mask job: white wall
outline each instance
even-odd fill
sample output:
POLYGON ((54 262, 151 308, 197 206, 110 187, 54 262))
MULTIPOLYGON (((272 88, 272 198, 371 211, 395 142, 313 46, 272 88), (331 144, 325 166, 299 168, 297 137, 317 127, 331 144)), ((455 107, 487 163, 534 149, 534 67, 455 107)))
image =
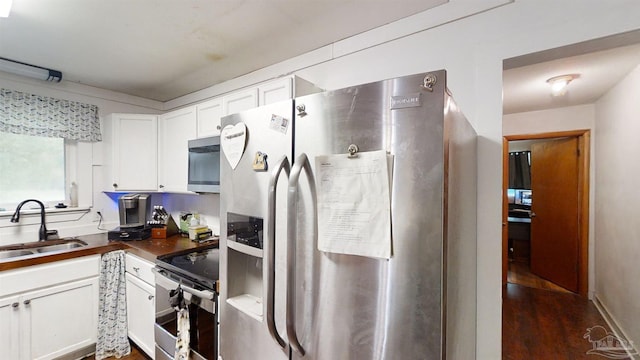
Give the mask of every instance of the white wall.
MULTIPOLYGON (((79 142, 67 148, 78 163, 77 169, 73 169, 71 173, 78 185, 79 201, 79 206, 93 208, 89 213, 81 213, 60 215, 52 214, 47 215, 47 228, 58 230, 61 237, 73 236, 98 232, 95 211, 100 209, 107 219, 116 220, 117 216, 113 202, 101 192, 103 184, 101 166, 93 166, 102 162, 95 160, 102 157, 102 143, 89 143, 79 142)), ((105 115, 115 112, 142 113, 157 114, 162 107, 162 103, 77 84, 63 82, 59 84, 43 82, 0 72, 0 87, 29 93, 91 104, 98 106, 101 122, 105 115)), ((38 240, 39 216, 22 215, 19 224, 10 223, 10 213, 0 217, 0 245, 38 240)))
MULTIPOLYGON (((232 81, 236 87, 245 86, 286 73, 294 73, 327 90, 397 76, 443 68, 448 69, 448 85, 461 108, 479 133, 478 178, 478 256, 477 359, 499 359, 501 354, 501 223, 502 125, 502 63, 504 59, 633 30, 640 28, 640 2, 620 0, 606 1, 587 1, 519 0, 502 7, 435 27, 395 40, 372 46, 344 55, 335 55, 332 47, 323 48, 295 59, 260 70, 232 81)), ((478 4, 474 1, 453 0, 438 9, 440 15, 455 4, 478 4)), ((211 93, 226 91, 227 83, 206 90, 211 93)), ((187 103, 194 102, 193 96, 181 100, 187 103)), ((180 99, 170 105, 176 107, 181 105, 180 99)), ((360 45, 356 38, 351 44, 360 45)))
POLYGON ((637 347, 640 342, 640 268, 637 263, 640 258, 640 211, 637 205, 640 201, 640 193, 636 189, 640 175, 640 163, 633 158, 640 153, 640 142, 638 136, 640 132, 640 108, 638 104, 638 95, 640 91, 640 65, 596 103, 596 124, 598 131, 596 139, 597 150, 595 154, 598 167, 596 175, 596 200, 597 206, 595 212, 596 252, 596 297, 623 331, 629 340, 633 341, 637 347))
POLYGON ((595 259, 594 255, 595 245, 595 189, 596 163, 594 154, 596 133, 595 128, 595 104, 590 104, 538 111, 510 114, 503 116, 503 135, 519 135, 578 130, 591 130, 591 139, 590 148, 591 152, 589 180, 590 184, 589 193, 589 256, 588 265, 589 269, 588 294, 589 298, 593 298, 595 286, 595 259))

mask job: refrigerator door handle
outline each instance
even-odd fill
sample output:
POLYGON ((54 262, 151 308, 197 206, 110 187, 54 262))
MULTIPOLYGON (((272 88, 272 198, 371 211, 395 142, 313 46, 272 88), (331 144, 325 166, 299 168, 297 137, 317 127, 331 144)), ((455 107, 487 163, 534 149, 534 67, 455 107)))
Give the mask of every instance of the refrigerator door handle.
POLYGON ((296 255, 297 231, 297 208, 299 177, 303 169, 307 176, 312 197, 313 212, 313 244, 317 247, 317 203, 315 183, 311 166, 307 155, 303 153, 295 160, 289 181, 287 200, 287 222, 288 226, 287 239, 287 257, 286 318, 287 337, 292 348, 302 356, 305 356, 305 351, 299 341, 295 327, 296 321, 296 313, 295 309, 296 301, 295 297, 296 255))
POLYGON ((283 156, 279 162, 277 167, 272 170, 269 184, 268 201, 268 230, 266 242, 267 248, 264 253, 265 261, 267 268, 267 282, 266 313, 267 325, 270 335, 279 346, 284 350, 286 346, 286 342, 279 334, 276 327, 274 318, 275 306, 275 245, 276 233, 275 229, 276 223, 276 195, 278 180, 283 169, 288 179, 290 172, 290 163, 286 156, 283 156))

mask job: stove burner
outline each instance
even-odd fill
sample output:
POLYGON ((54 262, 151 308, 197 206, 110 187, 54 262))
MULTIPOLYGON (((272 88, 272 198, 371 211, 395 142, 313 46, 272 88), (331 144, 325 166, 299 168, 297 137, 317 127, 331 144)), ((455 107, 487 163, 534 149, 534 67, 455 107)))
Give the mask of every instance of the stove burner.
POLYGON ((191 253, 179 256, 175 256, 172 260, 172 261, 175 265, 188 264, 192 264, 192 265, 199 261, 203 261, 206 257, 206 253, 203 253, 193 252, 191 253))
POLYGON ((195 281, 204 287, 211 290, 215 290, 215 284, 219 277, 219 249, 215 248, 206 248, 197 251, 185 252, 170 254, 158 257, 156 261, 157 266, 173 274, 177 277, 183 277, 195 281))

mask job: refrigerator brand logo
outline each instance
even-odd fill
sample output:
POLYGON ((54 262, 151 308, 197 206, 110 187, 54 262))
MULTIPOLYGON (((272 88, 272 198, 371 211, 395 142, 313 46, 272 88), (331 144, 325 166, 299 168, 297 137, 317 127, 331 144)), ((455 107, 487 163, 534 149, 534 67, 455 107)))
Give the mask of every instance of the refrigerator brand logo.
POLYGON ((411 94, 398 96, 391 96, 391 109, 399 109, 413 107, 421 107, 421 93, 415 93, 411 94))

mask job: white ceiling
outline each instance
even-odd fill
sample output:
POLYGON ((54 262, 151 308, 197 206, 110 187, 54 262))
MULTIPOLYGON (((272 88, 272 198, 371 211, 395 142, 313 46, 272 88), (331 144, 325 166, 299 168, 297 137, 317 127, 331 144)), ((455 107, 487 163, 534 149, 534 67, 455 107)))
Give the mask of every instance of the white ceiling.
MULTIPOLYGON (((503 74, 503 113, 508 114, 593 103, 608 91, 636 67, 640 64, 640 44, 636 44, 597 51, 519 66, 522 63, 529 63, 537 58, 545 58, 536 54, 518 59, 514 59, 505 61, 505 67, 516 66, 505 70, 503 74), (567 74, 579 74, 579 78, 575 79, 568 85, 566 94, 558 97, 551 96, 550 85, 546 82, 549 78, 567 74)), ((555 49, 547 54, 554 57, 563 52, 555 49)), ((612 44, 604 39, 600 45, 612 44)), ((581 46, 577 46, 566 52, 571 52, 581 46)))
MULTIPOLYGON (((65 80, 159 101, 167 101, 248 73, 388 23, 429 9, 449 1, 447 0, 198 0, 179 1, 171 0, 66 0, 62 1, 14 0, 9 18, 0 18, 0 56, 61 71, 65 80)), ((550 50, 506 60, 503 81, 503 110, 505 114, 590 103, 595 101, 640 63, 640 34, 630 33, 619 36, 550 50), (546 81, 549 77, 577 72, 581 77, 571 83, 565 96, 552 98, 546 81)))
POLYGON ((296 56, 371 29, 426 10, 444 3, 449 0, 218 0, 74 0, 54 1, 32 0, 14 0, 9 18, 0 18, 0 57, 6 58, 61 71, 65 81, 75 82, 160 101, 167 101, 296 56))

